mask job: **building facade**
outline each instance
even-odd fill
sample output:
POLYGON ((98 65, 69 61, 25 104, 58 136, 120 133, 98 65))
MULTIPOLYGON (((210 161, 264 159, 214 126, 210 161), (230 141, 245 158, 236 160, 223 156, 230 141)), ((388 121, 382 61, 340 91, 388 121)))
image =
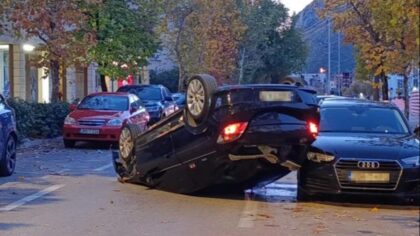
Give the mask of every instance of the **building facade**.
MULTIPOLYGON (((0 35, 0 93, 6 97, 12 97, 34 102, 47 103, 51 101, 51 80, 47 73, 47 68, 39 68, 31 65, 30 61, 36 47, 36 42, 23 42, 16 40, 4 35, 0 35)), ((96 65, 93 64, 86 68, 65 68, 60 71, 60 88, 61 100, 71 102, 77 98, 81 99, 88 94, 99 90, 100 86, 98 86, 99 81, 96 71, 96 65)))

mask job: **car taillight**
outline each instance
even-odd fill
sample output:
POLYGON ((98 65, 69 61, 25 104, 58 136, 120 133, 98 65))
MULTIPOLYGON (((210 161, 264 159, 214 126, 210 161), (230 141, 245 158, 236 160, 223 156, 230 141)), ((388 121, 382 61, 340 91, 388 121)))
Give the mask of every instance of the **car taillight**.
POLYGON ((237 123, 229 124, 223 128, 218 138, 217 143, 221 144, 224 143, 232 142, 232 141, 236 140, 241 137, 241 136, 247 128, 248 122, 239 122, 237 123))
POLYGON ((317 136, 319 131, 318 126, 316 123, 312 122, 308 122, 308 124, 309 132, 315 137, 317 136))

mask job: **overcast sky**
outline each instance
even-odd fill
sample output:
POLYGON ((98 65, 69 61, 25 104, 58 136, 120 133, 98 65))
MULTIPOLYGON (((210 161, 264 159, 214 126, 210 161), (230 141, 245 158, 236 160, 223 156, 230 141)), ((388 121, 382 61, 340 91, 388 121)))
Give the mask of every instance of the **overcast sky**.
POLYGON ((313 1, 311 0, 279 0, 290 10, 290 14, 294 13, 292 12, 298 13, 306 6, 313 1))

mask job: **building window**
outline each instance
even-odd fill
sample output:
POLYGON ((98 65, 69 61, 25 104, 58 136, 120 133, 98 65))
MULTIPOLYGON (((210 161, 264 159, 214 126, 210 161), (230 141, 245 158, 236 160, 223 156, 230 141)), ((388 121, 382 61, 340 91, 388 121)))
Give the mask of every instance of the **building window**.
POLYGON ((9 45, 0 44, 0 93, 7 97, 10 95, 10 87, 9 68, 9 45))

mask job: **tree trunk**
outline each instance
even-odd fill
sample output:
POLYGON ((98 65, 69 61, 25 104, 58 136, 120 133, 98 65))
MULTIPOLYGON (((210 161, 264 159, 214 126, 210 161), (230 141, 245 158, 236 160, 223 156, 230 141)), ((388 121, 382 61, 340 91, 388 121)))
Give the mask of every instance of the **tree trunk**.
POLYGON ((239 84, 243 83, 244 69, 244 64, 245 58, 246 48, 243 48, 241 51, 240 55, 240 59, 239 66, 240 67, 238 83, 239 84))
POLYGON ((405 73, 403 76, 403 84, 404 100, 404 113, 407 119, 408 117, 409 119, 409 100, 408 77, 405 73))
POLYGON ((108 90, 106 82, 105 75, 101 74, 100 75, 100 83, 102 92, 108 92, 108 90))
POLYGON ((389 100, 388 91, 388 77, 384 75, 384 73, 381 74, 382 86, 382 98, 385 102, 385 100, 389 100))
POLYGON ((379 101, 379 84, 380 78, 377 76, 374 77, 373 87, 372 85, 373 91, 373 100, 375 101, 379 101))
POLYGON ((50 74, 52 83, 52 87, 51 102, 56 102, 60 101, 60 82, 59 73, 60 65, 58 61, 56 60, 51 60, 50 63, 50 74))

